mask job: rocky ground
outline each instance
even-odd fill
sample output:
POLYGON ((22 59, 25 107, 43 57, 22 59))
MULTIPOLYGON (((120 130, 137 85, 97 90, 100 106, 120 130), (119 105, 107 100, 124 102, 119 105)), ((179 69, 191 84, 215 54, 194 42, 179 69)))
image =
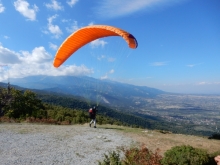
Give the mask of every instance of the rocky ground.
POLYGON ((132 143, 136 143, 132 139, 119 131, 113 129, 101 128, 91 128, 86 125, 76 125, 66 126, 50 125, 28 124, 0 124, 0 164, 5 165, 64 165, 88 165, 98 164, 98 161, 103 160, 104 153, 115 150, 121 146, 130 146, 132 143))

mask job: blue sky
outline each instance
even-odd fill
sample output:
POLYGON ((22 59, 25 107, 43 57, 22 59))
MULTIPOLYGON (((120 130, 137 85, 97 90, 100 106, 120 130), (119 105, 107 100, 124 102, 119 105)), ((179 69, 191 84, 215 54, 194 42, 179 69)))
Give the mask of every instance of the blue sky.
POLYGON ((108 79, 131 84, 152 87, 170 92, 187 93, 195 93, 220 94, 220 0, 104 0, 100 1, 84 0, 46 0, 42 1, 36 0, 0 0, 0 82, 12 78, 24 77, 32 75, 58 76, 59 75, 85 75, 97 78, 108 79), (114 26, 126 30, 135 36, 138 42, 138 48, 134 50, 130 49, 124 40, 119 37, 110 37, 97 40, 83 47, 67 60, 60 68, 53 68, 53 60, 58 48, 62 43, 70 34, 79 29, 86 26, 100 24, 114 26))

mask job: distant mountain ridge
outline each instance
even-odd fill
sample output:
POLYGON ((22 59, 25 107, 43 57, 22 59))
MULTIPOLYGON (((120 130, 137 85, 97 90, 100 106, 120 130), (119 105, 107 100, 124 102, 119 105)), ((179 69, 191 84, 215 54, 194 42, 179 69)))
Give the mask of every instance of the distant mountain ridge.
POLYGON ((135 105, 134 98, 153 98, 161 94, 167 93, 161 90, 144 86, 138 86, 107 80, 101 80, 89 77, 83 76, 30 76, 23 78, 11 78, 10 80, 11 84, 26 88, 33 89, 37 89, 66 94, 68 94, 76 96, 80 96, 93 101, 97 101, 104 104, 111 104, 117 106, 121 106, 126 107, 130 105, 131 106, 135 105))

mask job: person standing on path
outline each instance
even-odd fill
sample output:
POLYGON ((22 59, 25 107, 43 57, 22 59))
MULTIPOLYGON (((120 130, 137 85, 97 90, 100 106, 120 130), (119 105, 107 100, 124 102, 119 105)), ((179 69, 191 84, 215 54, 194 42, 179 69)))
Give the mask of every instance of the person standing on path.
POLYGON ((93 122, 94 124, 94 128, 96 128, 96 114, 97 110, 95 106, 94 107, 89 109, 89 115, 91 119, 90 123, 89 124, 90 128, 93 122))

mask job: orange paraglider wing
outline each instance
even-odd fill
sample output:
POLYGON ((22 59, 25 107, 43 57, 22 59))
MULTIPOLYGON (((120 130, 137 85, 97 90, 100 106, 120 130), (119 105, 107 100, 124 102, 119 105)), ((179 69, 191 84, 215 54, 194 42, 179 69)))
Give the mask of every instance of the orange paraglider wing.
POLYGON ((126 42, 128 43, 129 47, 134 49, 137 48, 137 42, 134 36, 127 32, 123 30, 112 26, 98 25, 92 25, 80 29, 70 35, 61 45, 58 50, 54 59, 54 64, 53 62, 54 67, 58 67, 63 63, 75 52, 80 48, 90 42, 99 38, 101 38, 111 36, 119 36, 123 37, 126 42))

